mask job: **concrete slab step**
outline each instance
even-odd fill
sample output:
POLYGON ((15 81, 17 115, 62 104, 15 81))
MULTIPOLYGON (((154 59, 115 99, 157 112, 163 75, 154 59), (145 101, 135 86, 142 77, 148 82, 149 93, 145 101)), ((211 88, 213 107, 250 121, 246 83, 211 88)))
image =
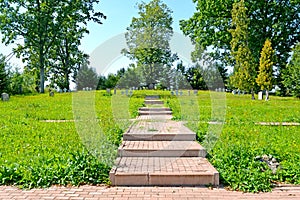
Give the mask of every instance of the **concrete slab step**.
POLYGON ((188 132, 186 133, 134 133, 136 134, 130 133, 124 133, 123 136, 123 140, 126 141, 192 141, 196 140, 196 136, 194 133, 188 132))
POLYGON ((157 95, 148 95, 150 96, 146 96, 145 99, 148 100, 152 100, 159 99, 159 96, 157 95))
POLYGON ((192 141, 123 141, 121 145, 118 149, 118 155, 121 157, 206 157, 206 151, 198 142, 192 141))
POLYGON ((140 110, 138 111, 156 111, 154 112, 161 111, 171 111, 171 109, 166 107, 143 107, 138 109, 140 110))
POLYGON ((172 115, 172 111, 139 111, 139 113, 138 111, 139 115, 172 115))
MULTIPOLYGON (((158 134, 192 134, 196 135, 196 133, 192 131, 183 124, 185 123, 170 120, 169 118, 163 119, 157 118, 150 115, 146 116, 139 116, 136 121, 132 125, 125 133, 132 134, 147 134, 151 135, 158 134)), ((188 138, 187 141, 189 140, 188 138)))
POLYGON ((115 165, 110 172, 110 178, 112 185, 119 186, 200 186, 207 185, 211 184, 216 186, 219 185, 219 174, 215 168, 209 163, 207 159, 198 157, 186 158, 153 157, 124 157, 116 159, 116 165, 115 165))
POLYGON ((146 100, 143 102, 147 105, 153 105, 157 104, 162 105, 164 104, 164 102, 160 100, 146 100))

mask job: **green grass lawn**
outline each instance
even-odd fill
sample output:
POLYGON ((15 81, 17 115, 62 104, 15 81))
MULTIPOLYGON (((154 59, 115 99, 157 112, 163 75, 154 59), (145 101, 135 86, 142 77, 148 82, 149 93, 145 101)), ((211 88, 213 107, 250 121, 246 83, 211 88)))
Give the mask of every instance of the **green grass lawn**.
POLYGON ((108 176, 116 155, 116 150, 121 141, 122 133, 130 124, 129 118, 137 116, 137 109, 143 105, 143 98, 136 98, 120 97, 124 100, 119 99, 115 100, 102 91, 95 94, 92 92, 82 92, 71 94, 55 94, 55 97, 50 97, 45 94, 33 96, 12 96, 9 102, 0 102, 0 185, 17 185, 24 188, 41 187, 46 187, 56 184, 65 185, 94 184, 109 183, 108 176), (54 123, 45 122, 45 120, 66 120, 66 122, 54 123), (131 106, 124 112, 118 112, 128 105, 131 106), (118 124, 114 118, 117 118, 118 124))
POLYGON ((174 119, 188 121, 187 126, 196 132, 198 141, 204 145, 209 151, 208 158, 220 173, 222 183, 229 186, 235 190, 250 191, 254 192, 263 191, 269 191, 274 184, 283 182, 287 183, 300 184, 300 126, 264 126, 256 124, 259 122, 300 122, 300 100, 292 98, 271 97, 271 101, 252 101, 250 95, 235 96, 229 93, 223 96, 214 92, 199 92, 198 97, 198 106, 199 114, 197 122, 193 121, 198 117, 189 116, 188 113, 193 113, 192 110, 195 109, 195 105, 191 105, 189 110, 185 104, 189 104, 190 97, 181 97, 175 99, 167 100, 175 113, 174 119), (280 167, 274 175, 266 163, 256 160, 255 157, 264 155, 272 155, 280 163, 280 167), (215 124, 209 124, 210 121, 217 121, 223 123, 215 124), (180 102, 187 102, 180 105, 180 102), (185 98, 185 100, 180 99, 185 98))
POLYGON ((234 189, 253 192, 270 190, 274 183, 282 182, 300 184, 300 126, 264 126, 255 124, 259 122, 300 122, 300 103, 299 99, 289 98, 271 97, 271 101, 252 101, 249 95, 237 96, 230 94, 200 91, 197 96, 187 96, 179 97, 171 96, 169 91, 135 91, 131 98, 124 95, 111 96, 102 91, 97 91, 96 95, 92 92, 81 92, 70 94, 56 94, 53 98, 45 94, 32 96, 13 96, 9 102, 0 102, 0 185, 16 185, 27 188, 36 187, 47 187, 54 184, 66 185, 93 184, 109 183, 108 174, 116 156, 116 151, 121 141, 122 134, 132 122, 128 119, 137 117, 137 109, 143 105, 145 95, 160 95, 166 106, 170 106, 173 111, 174 120, 182 120, 187 122, 187 126, 196 132, 198 141, 209 150, 208 158, 220 173, 222 183, 234 189), (274 156, 280 164, 280 168, 274 175, 266 164, 254 159, 265 154, 274 156), (70 120, 65 122, 44 122, 44 120, 70 120), (215 124, 209 124, 212 120, 215 124))

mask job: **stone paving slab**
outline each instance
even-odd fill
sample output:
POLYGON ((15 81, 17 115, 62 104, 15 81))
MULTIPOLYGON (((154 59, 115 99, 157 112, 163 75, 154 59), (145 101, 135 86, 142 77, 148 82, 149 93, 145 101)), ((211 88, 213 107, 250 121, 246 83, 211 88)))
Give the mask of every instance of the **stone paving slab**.
POLYGON ((257 125, 272 126, 300 126, 300 123, 294 122, 259 122, 255 124, 257 124, 257 125))
POLYGON ((139 108, 139 111, 171 111, 171 109, 166 107, 143 107, 139 108))
POLYGON ((192 141, 123 141, 121 145, 118 149, 118 155, 122 157, 128 156, 137 157, 142 157, 140 156, 149 157, 202 157, 206 157, 206 151, 198 142, 192 141))
POLYGON ((219 183, 219 174, 213 166, 209 162, 206 158, 196 157, 189 157, 187 158, 183 157, 179 158, 163 157, 121 157, 117 159, 115 168, 112 169, 110 174, 111 180, 113 185, 163 185, 167 186, 170 185, 209 185, 207 184, 218 185, 219 183))
POLYGON ((78 187, 58 187, 54 186, 47 189, 42 189, 22 190, 9 186, 0 186, 0 199, 3 200, 40 200, 38 199, 47 200, 51 199, 58 200, 124 200, 195 200, 268 200, 300 200, 300 187, 276 188, 271 192, 267 193, 258 193, 258 194, 229 191, 223 188, 211 188, 211 189, 204 187, 118 187, 96 186, 91 186, 85 185, 78 187))
POLYGON ((123 140, 126 141, 142 141, 140 140, 147 141, 193 141, 196 139, 196 135, 192 133, 177 133, 179 134, 170 133, 166 132, 168 133, 137 133, 131 134, 127 133, 123 134, 123 140))
POLYGON ((162 120, 160 121, 170 120, 172 119, 172 115, 140 115, 142 116, 138 116, 136 119, 136 121, 140 121, 149 120, 155 121, 162 120))
POLYGON ((185 133, 196 134, 193 132, 185 126, 182 122, 172 121, 168 119, 162 120, 159 119, 159 116, 139 116, 136 121, 129 129, 127 133, 133 134, 148 133, 152 134, 157 133, 170 133, 174 134, 181 133, 185 133))
POLYGON ((196 134, 182 124, 184 123, 180 122, 172 121, 168 119, 157 119, 157 117, 152 118, 149 116, 144 117, 140 116, 135 122, 128 130, 128 131, 123 134, 123 140, 137 141, 141 140, 146 141, 192 141, 196 140, 196 134))
POLYGON ((139 115, 172 115, 172 111, 139 111, 139 115))
POLYGON ((163 101, 159 100, 146 100, 143 102, 147 105, 154 105, 154 104, 158 105, 162 105, 165 103, 163 101))

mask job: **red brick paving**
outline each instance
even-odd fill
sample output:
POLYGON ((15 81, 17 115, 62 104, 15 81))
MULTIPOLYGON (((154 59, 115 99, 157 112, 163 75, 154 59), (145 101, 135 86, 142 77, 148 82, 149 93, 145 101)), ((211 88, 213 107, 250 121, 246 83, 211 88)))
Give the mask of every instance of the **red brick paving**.
POLYGON ((141 199, 148 200, 198 200, 229 200, 233 199, 246 200, 285 200, 294 199, 292 200, 300 199, 300 187, 275 188, 272 192, 266 193, 259 193, 257 194, 228 191, 223 188, 215 188, 211 189, 204 187, 115 187, 97 186, 65 187, 52 187, 47 189, 43 189, 21 190, 14 187, 6 186, 0 186, 0 200, 17 200, 21 199, 30 200, 36 200, 40 199, 45 200, 119 200, 137 200, 141 199))

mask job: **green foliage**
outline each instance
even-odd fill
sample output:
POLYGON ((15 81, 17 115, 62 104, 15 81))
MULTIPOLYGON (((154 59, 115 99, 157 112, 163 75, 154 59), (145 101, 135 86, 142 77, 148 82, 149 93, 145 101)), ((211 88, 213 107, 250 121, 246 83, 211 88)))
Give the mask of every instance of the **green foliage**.
MULTIPOLYGON (((250 0, 245 2, 245 6, 247 9, 247 15, 249 19, 248 39, 248 46, 252 53, 256 66, 259 64, 260 53, 264 43, 268 37, 272 41, 272 45, 276 52, 274 64, 280 72, 277 77, 279 81, 290 56, 289 54, 292 46, 299 41, 299 35, 300 31, 299 27, 300 17, 298 13, 300 13, 299 0, 288 0, 274 1, 268 0, 264 1, 250 0)), ((214 49, 214 57, 216 60, 220 60, 227 66, 233 66, 234 64, 230 56, 231 44, 231 35, 228 31, 231 27, 231 13, 235 0, 195 0, 196 11, 190 19, 181 21, 180 24, 181 29, 185 35, 189 36, 196 44, 195 52, 208 49, 214 49)), ((278 85, 283 89, 285 88, 281 85, 278 85)))
MULTIPOLYGON (((109 171, 112 166, 115 157, 109 157, 110 162, 102 162, 106 160, 103 156, 110 156, 113 152, 109 155, 92 152, 83 141, 77 130, 73 121, 73 115, 72 98, 76 98, 71 94, 55 94, 54 98, 47 95, 25 96, 12 96, 9 102, 0 104, 0 185, 15 185, 23 188, 44 187, 48 187, 54 184, 65 185, 96 184, 109 183, 109 171), (53 122, 44 122, 44 120, 67 120, 64 122, 57 123, 53 122)), ((99 125, 102 129, 104 135, 110 144, 110 148, 116 151, 121 141, 122 134, 128 127, 130 123, 125 124, 121 129, 116 122, 112 110, 112 96, 106 96, 104 91, 95 92, 95 109, 99 125)), ((137 96, 130 101, 130 106, 129 111, 134 117, 136 114, 137 106, 140 107, 144 99, 137 96)), ((85 97, 90 92, 80 92, 75 94, 85 97)))
POLYGON ((254 88, 255 80, 256 73, 254 61, 250 50, 248 44, 248 30, 249 20, 246 13, 246 8, 243 0, 239 1, 241 2, 234 3, 232 11, 232 29, 229 31, 232 35, 232 39, 230 43, 231 45, 231 53, 235 61, 234 70, 233 74, 230 78, 232 85, 241 90, 251 91, 249 90, 254 88))
POLYGON ((292 58, 286 69, 284 73, 283 79, 283 83, 288 89, 288 93, 289 93, 296 97, 300 98, 300 43, 298 43, 295 47, 293 53, 292 58))
POLYGON ((77 76, 76 80, 77 88, 78 90, 82 90, 84 88, 88 87, 94 89, 96 89, 97 86, 99 81, 99 78, 95 68, 89 67, 87 63, 83 63, 83 64, 80 69, 77 76))
POLYGON ((79 52, 78 47, 82 38, 84 33, 88 33, 87 26, 87 22, 91 20, 98 23, 101 23, 100 19, 105 16, 101 13, 94 11, 94 4, 100 2, 97 0, 85 1, 81 0, 77 1, 65 1, 55 0, 51 1, 39 0, 30 0, 18 1, 10 0, 0 2, 0 30, 3 35, 3 41, 7 44, 17 42, 17 46, 14 50, 18 57, 22 56, 28 63, 28 67, 38 69, 40 76, 40 92, 44 94, 44 82, 50 67, 54 65, 59 60, 66 63, 62 64, 68 68, 64 74, 68 79, 68 75, 72 72, 72 57, 79 52), (19 40, 20 37, 25 40, 19 40))
MULTIPOLYGON (((68 185, 93 184, 109 183, 108 174, 111 164, 103 161, 102 154, 95 154, 87 150, 76 130, 74 122, 48 123, 40 121, 45 119, 60 120, 73 120, 72 95, 68 94, 56 94, 53 98, 47 95, 25 96, 13 96, 9 102, 0 104, 0 185, 17 185, 24 188, 41 187, 48 187, 53 184, 68 185)), ((222 131, 217 142, 207 157, 220 173, 221 182, 232 189, 250 192, 269 191, 274 183, 281 182, 296 184, 300 184, 300 153, 299 126, 262 126, 255 123, 260 122, 300 122, 300 103, 298 99, 274 97, 272 101, 249 101, 249 95, 241 96, 226 95, 226 115, 222 131), (261 156, 265 154, 274 156, 281 166, 274 175, 266 164, 255 159, 256 156, 261 156)), ((197 133, 197 139, 202 143, 206 140, 208 131, 217 131, 221 126, 214 124, 209 124, 210 121, 219 121, 219 109, 212 108, 216 102, 225 100, 211 97, 218 97, 216 92, 199 91, 197 96, 189 95, 185 90, 183 96, 177 96, 171 95, 170 91, 143 90, 135 91, 131 97, 124 95, 107 96, 105 91, 98 91, 90 96, 95 96, 95 108, 97 121, 116 152, 121 141, 122 133, 130 124, 130 121, 120 125, 124 120, 116 121, 116 114, 122 113, 121 120, 128 114, 128 119, 137 115, 137 109, 143 105, 145 95, 159 95, 166 105, 171 107, 175 120, 188 121, 187 126, 197 133), (125 112, 121 113, 126 106, 125 112)), ((89 92, 79 92, 75 95, 88 96, 89 92)), ((114 158, 110 158, 112 162, 114 158)))
POLYGON ((258 76, 256 79, 257 84, 261 87, 261 90, 269 90, 272 88, 273 84, 272 85, 273 79, 273 69, 274 61, 273 63, 275 52, 272 48, 271 43, 271 41, 267 39, 262 50, 260 59, 259 72, 258 76))
POLYGON ((3 92, 8 92, 9 79, 8 74, 7 67, 7 63, 5 62, 5 58, 1 53, 0 56, 0 95, 3 92))
POLYGON ((110 167, 100 162, 94 157, 87 152, 77 152, 75 153, 71 153, 65 157, 54 157, 48 160, 45 160, 38 164, 34 166, 29 166, 33 163, 25 162, 20 164, 2 165, 0 169, 0 176, 1 180, 0 185, 17 185, 24 188, 49 187, 53 185, 73 185, 78 186, 82 184, 86 184, 90 183, 95 184, 108 183, 109 179, 108 175, 109 173, 110 167))
POLYGON ((133 17, 131 24, 127 29, 126 38, 128 49, 123 49, 122 52, 132 60, 137 62, 137 66, 139 69, 139 76, 141 76, 141 81, 136 87, 141 85, 148 86, 151 84, 156 84, 163 74, 160 74, 166 66, 171 66, 173 62, 177 59, 177 56, 171 52, 169 42, 173 34, 172 24, 173 20, 171 15, 172 11, 168 8, 166 4, 162 3, 161 0, 153 0, 148 3, 144 3, 138 4, 139 13, 139 17, 133 17))
MULTIPOLYGON (((263 126, 255 124, 258 122, 300 122, 300 104, 299 100, 292 98, 287 98, 273 97, 273 101, 249 101, 249 95, 241 96, 234 96, 231 94, 226 94, 226 113, 225 122, 221 128, 222 132, 211 152, 209 153, 208 158, 220 173, 220 179, 222 184, 229 187, 234 190, 249 192, 270 191, 275 183, 286 183, 299 184, 300 180, 299 151, 300 147, 299 126, 263 126), (257 157, 265 154, 274 156, 281 166, 274 175, 266 164, 255 159, 257 157)), ((187 126, 197 133, 197 140, 203 145, 206 139, 209 131, 217 132, 220 127, 218 124, 209 124, 208 122, 222 120, 213 118, 214 114, 218 109, 213 109, 213 103, 219 99, 210 99, 216 92, 205 92, 199 91, 197 98, 199 110, 199 118, 198 123, 193 123, 191 114, 187 115, 185 113, 192 113, 191 110, 186 111, 180 107, 181 98, 167 97, 167 101, 174 114, 174 118, 179 120, 188 121, 187 126)), ((185 96, 185 103, 191 97, 185 96)), ((195 109, 195 105, 191 108, 195 109)))
POLYGON ((10 72, 10 80, 9 89, 10 93, 14 94, 25 94, 36 93, 35 82, 36 84, 36 75, 34 72, 26 70, 22 72, 21 72, 16 68, 15 70, 10 72))

